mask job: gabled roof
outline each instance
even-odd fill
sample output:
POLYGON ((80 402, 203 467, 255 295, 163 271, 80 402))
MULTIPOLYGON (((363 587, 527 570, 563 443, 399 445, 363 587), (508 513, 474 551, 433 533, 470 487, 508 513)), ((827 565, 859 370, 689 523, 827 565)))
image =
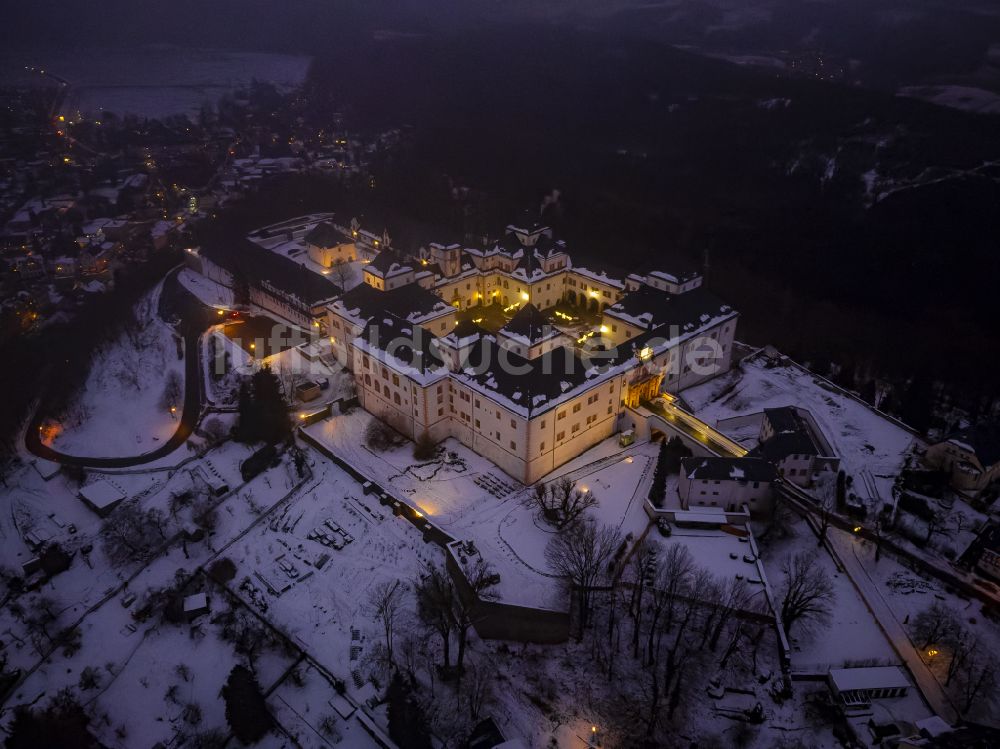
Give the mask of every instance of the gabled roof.
POLYGON ((386 361, 399 370, 412 369, 415 373, 425 374, 444 368, 444 361, 438 351, 435 337, 423 328, 393 314, 387 313, 385 317, 372 319, 367 325, 358 340, 363 340, 371 350, 383 351, 386 361))
POLYGON ((363 283, 350 290, 334 303, 333 307, 361 320, 367 320, 387 314, 414 322, 434 316, 450 312, 452 308, 433 293, 415 284, 410 284, 388 291, 383 291, 363 283))
POLYGON ((506 401, 507 407, 528 417, 552 408, 567 397, 571 397, 589 382, 599 383, 608 367, 588 366, 572 348, 558 347, 535 359, 530 360, 498 345, 492 337, 487 336, 480 339, 471 349, 463 368, 453 374, 457 379, 494 396, 500 401, 506 401))
POLYGON ((249 239, 236 242, 208 245, 202 248, 201 253, 231 273, 243 273, 253 283, 267 282, 275 288, 287 294, 295 296, 309 306, 330 300, 341 293, 341 288, 328 278, 310 270, 301 264, 258 245, 249 239))
POLYGON ((405 261, 401 255, 393 250, 386 249, 379 252, 376 256, 365 268, 366 271, 374 271, 383 277, 412 270, 412 265, 405 261))
POLYGON ((950 434, 946 441, 953 443, 974 453, 985 469, 1000 462, 1000 424, 992 423, 984 423, 950 434))
POLYGON ((304 239, 306 243, 325 248, 333 247, 345 243, 351 243, 353 240, 328 221, 323 221, 315 226, 305 235, 304 239))
POLYGON ((619 301, 605 310, 605 314, 618 318, 635 326, 649 330, 666 325, 675 325, 682 333, 702 327, 715 320, 736 316, 736 310, 702 286, 682 294, 674 294, 645 285, 626 295, 619 301))
POLYGON ((764 409, 764 413, 775 433, 793 433, 801 431, 807 431, 807 427, 803 422, 801 418, 794 408, 785 405, 785 407, 769 408, 764 409))
POLYGON ((456 346, 466 342, 472 339, 477 339, 488 332, 470 319, 464 319, 459 321, 447 335, 442 337, 449 345, 456 346))
POLYGON ((531 344, 537 343, 560 333, 553 327, 535 305, 529 302, 522 306, 506 324, 500 329, 500 333, 509 335, 531 344))
POLYGON ((736 458, 724 457, 689 457, 681 460, 682 470, 689 480, 774 482, 777 476, 777 472, 774 466, 770 461, 759 458, 747 457, 736 458))

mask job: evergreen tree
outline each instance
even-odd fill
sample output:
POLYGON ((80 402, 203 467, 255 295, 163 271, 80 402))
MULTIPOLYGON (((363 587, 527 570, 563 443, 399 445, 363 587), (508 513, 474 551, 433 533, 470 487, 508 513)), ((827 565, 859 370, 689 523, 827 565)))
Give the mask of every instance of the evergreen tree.
POLYGON ((241 384, 238 406, 239 418, 235 433, 236 440, 246 443, 264 442, 272 444, 289 440, 292 427, 288 412, 288 405, 283 396, 279 379, 269 368, 265 366, 253 374, 249 381, 241 384))
POLYGON ((668 475, 675 475, 680 472, 681 464, 681 460, 686 457, 691 457, 693 453, 683 442, 679 436, 675 436, 663 446, 665 457, 665 470, 668 475))
POLYGON ((665 498, 667 471, 667 442, 665 440, 660 443, 659 450, 654 470, 652 482, 649 490, 648 497, 655 507, 661 507, 665 498))
POLYGON ((226 683, 222 688, 221 693, 226 705, 225 710, 226 719, 234 735, 245 745, 253 744, 260 740, 272 727, 272 719, 268 711, 262 691, 254 675, 245 666, 237 665, 231 671, 226 683))
POLYGON ((97 749, 100 745, 88 729, 89 719, 72 692, 67 688, 56 694, 51 704, 45 710, 35 711, 23 706, 15 709, 14 716, 8 729, 9 734, 4 745, 7 749, 40 749, 44 747, 59 747, 59 749, 97 749))
POLYGON ((397 670, 393 676, 386 695, 388 706, 388 728, 390 736, 400 749, 430 749, 431 745, 426 719, 422 709, 412 695, 406 683, 397 670))

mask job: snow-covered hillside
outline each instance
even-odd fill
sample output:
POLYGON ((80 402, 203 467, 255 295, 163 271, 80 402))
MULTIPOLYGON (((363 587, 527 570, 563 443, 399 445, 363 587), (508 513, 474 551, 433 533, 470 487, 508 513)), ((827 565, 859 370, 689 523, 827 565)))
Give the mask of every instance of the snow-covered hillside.
POLYGON ((174 433, 183 403, 184 364, 180 339, 157 315, 159 289, 142 299, 135 309, 135 318, 117 338, 97 351, 86 382, 75 402, 53 423, 46 425, 46 442, 55 449, 71 455, 124 457, 144 454, 155 449, 174 433), (176 407, 177 414, 170 414, 169 405, 176 407))

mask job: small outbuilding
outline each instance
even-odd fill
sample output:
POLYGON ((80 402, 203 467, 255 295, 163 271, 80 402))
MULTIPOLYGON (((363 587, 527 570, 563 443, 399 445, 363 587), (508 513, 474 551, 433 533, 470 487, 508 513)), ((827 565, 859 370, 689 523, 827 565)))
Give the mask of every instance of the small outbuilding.
POLYGON ((903 670, 897 666, 880 666, 834 669, 829 670, 829 684, 834 697, 839 698, 847 708, 869 706, 873 699, 879 699, 901 697, 906 695, 911 686, 909 680, 903 670))
POLYGON ((321 393, 321 388, 319 383, 312 381, 306 381, 295 386, 295 394, 297 399, 301 402, 310 402, 320 397, 321 393))
POLYGON ((209 613, 210 609, 206 592, 201 592, 185 597, 183 603, 183 609, 184 615, 187 621, 191 621, 200 616, 209 613))
POLYGON ((126 493, 118 486, 107 479, 102 479, 79 488, 78 495, 86 505, 101 517, 105 517, 113 511, 120 503, 126 499, 126 493))

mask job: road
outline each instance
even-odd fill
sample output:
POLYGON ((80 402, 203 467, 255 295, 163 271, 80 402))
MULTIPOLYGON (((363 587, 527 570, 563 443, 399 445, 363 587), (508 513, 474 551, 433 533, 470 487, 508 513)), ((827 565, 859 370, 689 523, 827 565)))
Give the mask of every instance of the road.
POLYGON ((203 399, 199 337, 214 321, 211 311, 181 285, 177 277, 181 268, 175 268, 164 278, 164 287, 161 295, 159 314, 167 320, 175 315, 181 319, 176 329, 184 338, 185 376, 184 403, 177 430, 167 441, 155 450, 138 456, 126 457, 92 457, 67 455, 43 444, 39 436, 39 428, 45 416, 43 407, 38 407, 25 435, 25 443, 28 450, 38 457, 65 465, 99 468, 124 468, 138 466, 155 461, 171 453, 185 442, 198 423, 203 399))
POLYGON ((857 554, 857 538, 837 529, 829 529, 827 535, 830 547, 875 618, 883 632, 907 667, 932 710, 952 725, 958 721, 959 715, 909 637, 906 631, 884 599, 877 584, 872 580, 857 554))
POLYGON ((748 451, 740 445, 700 420, 671 401, 665 395, 664 399, 646 405, 646 409, 660 420, 663 425, 675 431, 714 455, 730 457, 744 457, 748 451))

